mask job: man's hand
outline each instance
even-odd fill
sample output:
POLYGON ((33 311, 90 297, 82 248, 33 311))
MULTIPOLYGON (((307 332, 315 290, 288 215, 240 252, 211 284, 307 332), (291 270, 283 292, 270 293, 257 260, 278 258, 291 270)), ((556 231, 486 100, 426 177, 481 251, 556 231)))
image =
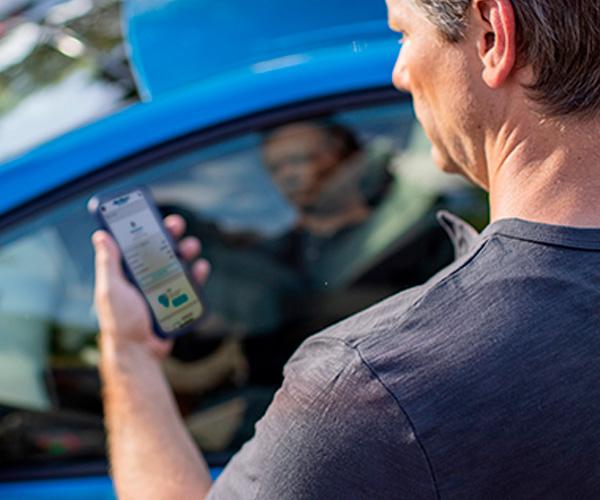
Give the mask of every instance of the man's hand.
MULTIPOLYGON (((100 336, 101 354, 100 373, 103 385, 104 416, 108 434, 109 455, 112 476, 119 498, 157 500, 169 498, 186 499, 203 499, 212 485, 207 465, 184 426, 172 393, 161 368, 160 359, 170 352, 171 342, 161 340, 152 331, 150 310, 140 292, 127 281, 122 271, 119 248, 107 232, 99 231, 92 236, 96 254, 96 282, 95 297, 101 332, 100 336)), ((179 244, 180 254, 190 261, 200 253, 200 242, 194 238, 184 238, 179 244)), ((164 223, 176 240, 184 234, 185 224, 180 216, 168 216, 164 223)), ((209 274, 208 262, 199 259, 192 268, 193 276, 202 284, 209 274)))
MULTIPOLYGON (((152 331, 152 323, 149 308, 140 292, 126 279, 121 266, 121 258, 119 248, 111 236, 106 231, 97 231, 92 238, 96 253, 96 274, 95 301, 99 319, 101 332, 100 343, 102 348, 120 349, 132 346, 150 350, 159 360, 167 355, 172 347, 172 342, 160 339, 152 331)), ((187 237, 179 242, 179 252, 186 260, 191 261, 200 254, 200 243, 197 238, 187 237)), ((185 222, 181 216, 171 215, 164 219, 165 225, 177 241, 185 233, 185 222)), ((201 284, 205 282, 209 273, 209 263, 205 260, 197 260, 192 267, 193 277, 201 284)))

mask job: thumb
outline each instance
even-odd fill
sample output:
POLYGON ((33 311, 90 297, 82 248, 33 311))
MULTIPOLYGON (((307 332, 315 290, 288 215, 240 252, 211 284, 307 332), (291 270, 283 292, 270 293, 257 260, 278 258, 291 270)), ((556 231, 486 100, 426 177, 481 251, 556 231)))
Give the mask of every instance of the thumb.
POLYGON ((109 286, 114 280, 123 279, 123 273, 121 265, 119 248, 111 236, 105 231, 100 230, 95 232, 92 237, 92 241, 95 249, 95 256, 96 278, 98 288, 105 291, 109 289, 109 286))

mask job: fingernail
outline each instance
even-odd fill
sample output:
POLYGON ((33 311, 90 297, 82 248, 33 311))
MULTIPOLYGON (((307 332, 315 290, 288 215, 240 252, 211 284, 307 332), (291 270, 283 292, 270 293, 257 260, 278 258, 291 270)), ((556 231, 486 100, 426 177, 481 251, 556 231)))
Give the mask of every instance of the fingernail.
POLYGON ((98 249, 102 247, 103 240, 102 235, 100 232, 95 232, 92 236, 92 242, 96 249, 98 249))

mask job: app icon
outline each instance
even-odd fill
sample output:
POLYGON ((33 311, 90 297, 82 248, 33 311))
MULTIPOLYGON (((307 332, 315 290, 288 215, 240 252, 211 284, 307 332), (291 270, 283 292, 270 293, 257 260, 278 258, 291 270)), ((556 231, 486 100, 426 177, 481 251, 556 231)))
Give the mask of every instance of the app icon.
POLYGON ((183 294, 178 296, 173 299, 173 305, 174 307, 178 307, 188 302, 189 298, 187 294, 183 294))

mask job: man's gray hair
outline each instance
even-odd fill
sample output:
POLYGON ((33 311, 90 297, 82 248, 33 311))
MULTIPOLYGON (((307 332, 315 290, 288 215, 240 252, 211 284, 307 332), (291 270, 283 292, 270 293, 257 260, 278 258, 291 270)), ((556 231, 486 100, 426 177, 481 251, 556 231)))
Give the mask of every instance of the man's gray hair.
MULTIPOLYGON (((542 106, 543 110, 553 116, 564 116, 568 115, 584 117, 598 116, 600 112, 600 0, 511 0, 514 9, 517 25, 517 39, 520 63, 532 65, 536 80, 530 87, 530 97, 542 106)), ((463 38, 468 11, 473 0, 413 0, 415 4, 425 12, 427 16, 448 41, 457 42, 463 38)))

